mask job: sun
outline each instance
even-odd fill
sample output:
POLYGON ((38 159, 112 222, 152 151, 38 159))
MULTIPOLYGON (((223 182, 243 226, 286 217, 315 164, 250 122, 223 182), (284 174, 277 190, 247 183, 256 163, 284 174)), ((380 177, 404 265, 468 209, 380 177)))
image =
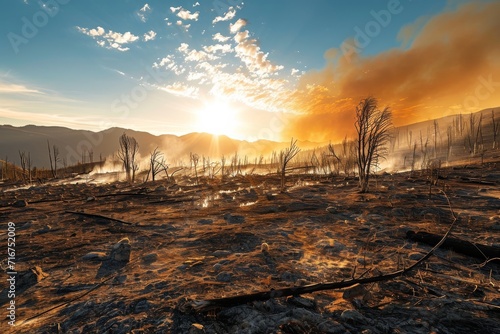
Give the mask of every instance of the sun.
POLYGON ((211 101, 205 105, 205 107, 199 111, 197 116, 198 120, 198 128, 202 132, 206 132, 215 135, 226 135, 231 137, 237 134, 237 130, 239 123, 237 117, 237 110, 224 101, 211 101))

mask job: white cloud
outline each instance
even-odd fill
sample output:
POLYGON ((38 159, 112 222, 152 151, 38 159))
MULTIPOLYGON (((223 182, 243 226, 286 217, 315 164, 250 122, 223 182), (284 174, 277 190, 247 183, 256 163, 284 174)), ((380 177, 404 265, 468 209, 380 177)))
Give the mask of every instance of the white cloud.
POLYGON ((164 86, 157 86, 158 89, 162 90, 171 94, 179 96, 192 97, 197 97, 199 92, 199 88, 185 85, 181 83, 177 82, 175 83, 170 85, 164 86))
POLYGON ((169 7, 173 14, 174 13, 178 12, 177 13, 176 15, 180 18, 184 20, 193 20, 197 21, 199 17, 199 12, 191 13, 190 11, 183 8, 181 6, 177 7, 169 7))
POLYGON ((152 40, 154 40, 155 39, 157 34, 152 30, 144 34, 143 38, 145 42, 152 40))
POLYGON ((217 34, 213 35, 213 39, 216 41, 221 42, 225 42, 229 40, 231 38, 229 37, 224 36, 219 33, 215 33, 217 34))
POLYGON ((257 40, 249 38, 249 34, 248 30, 243 32, 238 32, 234 38, 237 44, 235 48, 236 54, 246 66, 248 70, 254 74, 263 76, 271 74, 284 68, 285 67, 272 64, 267 58, 268 54, 263 52, 257 44, 257 40))
POLYGON ((232 7, 229 7, 228 12, 223 16, 217 16, 212 22, 212 24, 214 24, 221 21, 226 21, 230 20, 234 18, 236 14, 236 10, 232 7))
POLYGON ((301 71, 295 68, 292 68, 291 71, 291 75, 293 76, 300 72, 301 71))
POLYGON ((230 44, 214 44, 216 45, 205 46, 203 47, 206 52, 213 53, 219 51, 223 53, 227 53, 235 51, 232 48, 230 44))
POLYGON ((127 47, 123 47, 123 44, 131 43, 136 41, 140 38, 130 32, 121 33, 110 30, 107 32, 101 27, 99 26, 95 29, 82 28, 77 26, 77 30, 86 35, 91 37, 96 40, 98 45, 105 48, 110 49, 115 49, 121 51, 127 51, 130 49, 127 47))
POLYGON ((185 58, 185 61, 194 61, 196 62, 208 60, 214 60, 219 58, 211 54, 209 54, 203 51, 193 50, 191 50, 187 55, 185 58))
POLYGON ((234 34, 238 32, 243 27, 247 25, 247 21, 244 19, 238 19, 234 24, 230 24, 230 32, 234 34))
POLYGON ((136 14, 142 22, 146 22, 147 20, 147 15, 152 12, 150 5, 146 3, 136 14))
POLYGON ((187 43, 181 43, 180 48, 179 46, 178 51, 185 53, 188 50, 189 46, 187 43))
POLYGON ((183 22, 181 20, 177 20, 179 21, 176 21, 176 25, 182 28, 183 28, 187 33, 190 27, 192 25, 190 24, 183 25, 183 22))
POLYGON ((193 4, 193 8, 194 7, 200 6, 200 3, 199 2, 195 2, 197 3, 193 4))

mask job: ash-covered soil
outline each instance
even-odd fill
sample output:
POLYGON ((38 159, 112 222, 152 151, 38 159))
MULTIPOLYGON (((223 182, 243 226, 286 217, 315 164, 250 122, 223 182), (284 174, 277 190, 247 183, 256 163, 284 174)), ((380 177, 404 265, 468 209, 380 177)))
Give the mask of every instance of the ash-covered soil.
POLYGON ((0 288, 1 332, 26 333, 500 333, 500 263, 467 256, 443 249, 411 273, 391 280, 366 285, 252 303, 201 313, 183 313, 178 308, 190 301, 232 296, 281 288, 386 274, 409 266, 430 250, 431 246, 405 239, 407 230, 444 234, 453 220, 447 199, 440 190, 444 189, 458 218, 453 237, 488 245, 500 246, 500 168, 494 164, 442 170, 442 176, 429 199, 429 185, 423 172, 379 175, 374 179, 369 194, 359 194, 355 178, 294 175, 289 177, 287 192, 278 191, 279 179, 275 176, 238 176, 224 181, 203 179, 200 186, 187 178, 174 184, 163 181, 132 185, 122 182, 103 184, 82 181, 76 184, 45 184, 3 192, 0 196, 2 278, 0 288), (9 327, 7 315, 7 221, 16 225, 16 327, 9 327))

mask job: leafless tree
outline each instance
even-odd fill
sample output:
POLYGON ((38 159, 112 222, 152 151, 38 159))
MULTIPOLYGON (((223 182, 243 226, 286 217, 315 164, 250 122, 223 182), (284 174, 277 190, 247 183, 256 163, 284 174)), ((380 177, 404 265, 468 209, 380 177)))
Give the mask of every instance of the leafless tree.
POLYGON ((52 151, 51 149, 49 141, 47 139, 47 145, 48 149, 50 166, 52 175, 55 179, 57 176, 57 164, 60 160, 59 155, 59 148, 55 145, 52 146, 52 151))
POLYGON ((153 180, 151 181, 155 181, 156 177, 161 171, 165 171, 167 177, 168 179, 168 167, 165 162, 165 160, 163 155, 164 154, 159 151, 157 146, 152 153, 150 155, 150 163, 148 177, 150 172, 153 180))
POLYGON ((199 155, 197 154, 190 153, 190 156, 191 164, 194 168, 196 180, 196 184, 198 184, 198 178, 197 167, 199 160, 199 155))
POLYGON ((296 145, 297 140, 294 141, 292 137, 290 144, 290 146, 285 149, 280 151, 279 161, 280 165, 281 185, 281 189, 283 192, 285 188, 286 176, 287 167, 292 159, 300 152, 300 148, 296 145))
POLYGON ((493 131, 493 149, 499 148, 498 147, 498 138, 500 127, 500 121, 496 121, 495 118, 495 113, 493 109, 491 112, 493 131))
POLYGON ((135 178, 135 174, 139 167, 137 161, 136 156, 139 149, 139 145, 135 138, 127 136, 124 132, 119 139, 120 148, 118 152, 118 157, 121 162, 124 169, 126 173, 127 181, 134 182, 135 178))
POLYGON ((378 109, 376 98, 369 97, 362 100, 356 108, 356 120, 355 125, 357 133, 356 150, 357 148, 357 162, 359 177, 359 181, 360 191, 364 193, 368 191, 369 181, 371 170, 379 159, 385 157, 386 150, 385 145, 390 137, 390 130, 392 126, 392 114, 387 106, 382 110, 378 109))
POLYGON ((19 151, 21 170, 22 168, 22 176, 24 181, 27 182, 32 183, 32 176, 31 163, 30 152, 27 153, 19 151))

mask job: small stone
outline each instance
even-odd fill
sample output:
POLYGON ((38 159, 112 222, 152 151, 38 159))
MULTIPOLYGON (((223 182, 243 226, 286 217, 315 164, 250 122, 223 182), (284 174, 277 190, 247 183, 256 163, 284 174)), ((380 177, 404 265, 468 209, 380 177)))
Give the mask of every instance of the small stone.
POLYGON ((245 222, 245 217, 240 215, 232 215, 228 213, 228 214, 225 215, 224 218, 229 224, 240 224, 245 222))
POLYGON ((343 294, 343 298, 346 300, 350 300, 351 301, 355 298, 363 297, 368 291, 367 290, 363 285, 359 284, 358 284, 344 290, 343 294))
POLYGON ((142 258, 143 262, 147 264, 150 264, 157 261, 158 259, 158 254, 156 253, 149 253, 151 254, 144 255, 142 258))
POLYGON ((150 304, 147 300, 141 300, 135 305, 134 309, 134 313, 139 313, 144 312, 150 309, 151 305, 150 304))
POLYGON ((28 204, 26 200, 22 199, 23 200, 18 200, 13 203, 12 206, 13 207, 19 208, 24 207, 26 207, 28 204))
POLYGON ((127 277, 127 275, 118 275, 120 276, 116 276, 113 281, 114 281, 114 283, 118 284, 122 284, 126 281, 127 277))
POLYGON ((332 206, 328 206, 326 209, 327 213, 328 212, 333 214, 338 212, 336 211, 338 211, 336 207, 332 206))
POLYGON ((217 272, 221 270, 222 268, 222 264, 220 263, 216 263, 215 265, 214 263, 213 269, 217 272))
POLYGON ((225 272, 221 272, 216 276, 216 280, 220 282, 230 282, 232 278, 232 277, 231 273, 225 272))
POLYGON ((202 219, 198 221, 198 224, 203 225, 209 225, 213 223, 213 220, 211 219, 202 219))
POLYGON ((343 311, 341 315, 341 319, 345 321, 350 322, 356 324, 360 324, 365 323, 367 322, 367 318, 360 313, 359 311, 351 309, 346 309, 348 310, 343 311))
POLYGON ((161 185, 157 187, 156 187, 154 191, 157 192, 164 192, 166 189, 166 187, 162 185, 161 185))
POLYGON ((83 260, 102 261, 107 260, 108 258, 108 256, 103 252, 89 252, 82 257, 83 260))
POLYGON ((38 230, 37 233, 40 234, 48 233, 52 228, 50 225, 45 225, 45 226, 38 230))
POLYGON ((128 238, 124 238, 114 245, 111 251, 110 258, 112 260, 119 262, 129 262, 130 258, 131 248, 130 242, 128 238))
POLYGON ((213 252, 213 256, 218 257, 223 257, 227 256, 231 254, 231 251, 225 250, 217 250, 213 252))
POLYGON ((89 198, 88 196, 86 200, 87 202, 91 201, 95 201, 97 199, 93 196, 89 196, 89 198))

